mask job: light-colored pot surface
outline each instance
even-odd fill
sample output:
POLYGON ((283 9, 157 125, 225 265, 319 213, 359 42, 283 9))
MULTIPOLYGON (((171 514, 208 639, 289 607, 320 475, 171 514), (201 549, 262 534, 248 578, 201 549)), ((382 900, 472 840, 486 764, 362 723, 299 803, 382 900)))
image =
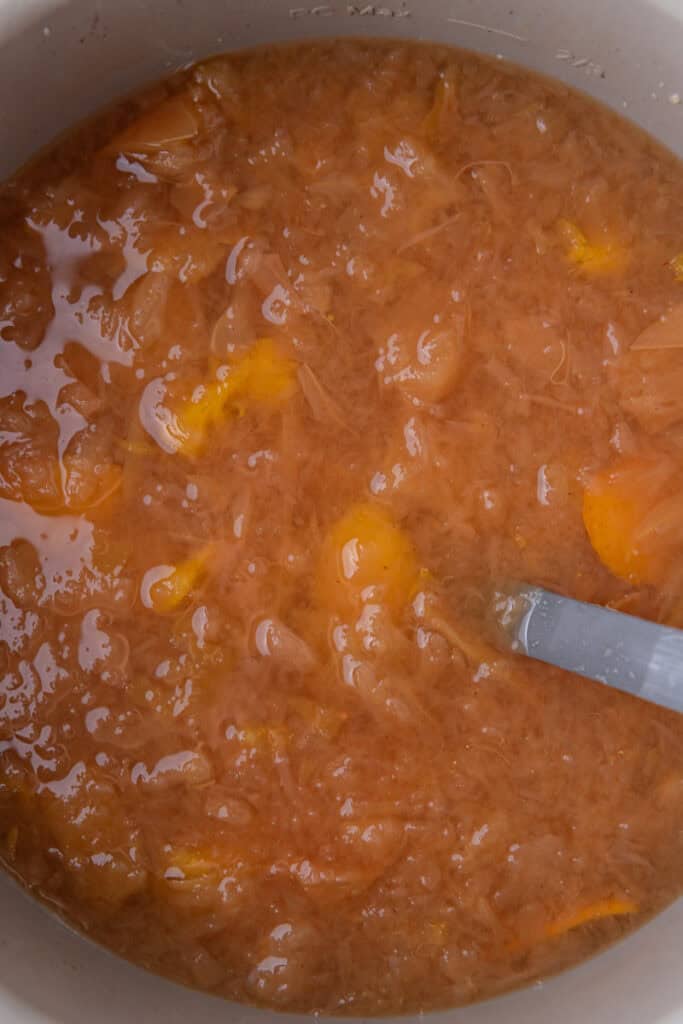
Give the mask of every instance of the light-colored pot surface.
MULTIPOLYGON (((552 75, 590 93, 637 121, 683 156, 683 0, 451 0, 329 0, 325 3, 314 0, 0 0, 0 176, 5 176, 37 148, 74 121, 118 95, 209 53, 266 42, 335 35, 386 35, 444 42, 502 56, 552 75)), ((74 936, 9 882, 0 878, 0 1024, 129 1024, 204 1024, 296 1020, 215 1000, 180 988, 127 965, 74 936)), ((635 935, 587 963, 545 983, 493 1001, 430 1017, 437 1024, 683 1024, 683 899, 635 935)))

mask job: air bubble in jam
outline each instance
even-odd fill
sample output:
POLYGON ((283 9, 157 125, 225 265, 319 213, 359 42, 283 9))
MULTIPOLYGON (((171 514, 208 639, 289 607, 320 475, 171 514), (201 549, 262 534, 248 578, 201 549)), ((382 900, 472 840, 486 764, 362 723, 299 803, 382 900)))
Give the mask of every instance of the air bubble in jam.
POLYGON ((633 127, 579 95, 515 67, 441 47, 356 39, 214 57, 134 96, 62 140, 0 189, 0 862, 33 893, 108 948, 188 985, 282 1011, 364 1016, 412 1013, 464 1004, 544 976, 591 955, 667 905, 683 891, 683 725, 673 714, 498 649, 488 629, 487 601, 513 578, 683 628, 682 166, 633 127))

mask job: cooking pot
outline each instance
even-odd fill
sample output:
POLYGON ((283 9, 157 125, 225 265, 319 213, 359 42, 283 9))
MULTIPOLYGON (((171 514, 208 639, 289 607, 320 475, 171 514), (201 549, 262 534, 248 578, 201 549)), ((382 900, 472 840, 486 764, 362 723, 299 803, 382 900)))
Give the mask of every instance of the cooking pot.
MULTIPOLYGON (((340 35, 379 35, 450 43, 514 61, 557 77, 591 94, 638 123, 683 156, 683 0, 376 0, 66 0, 0 0, 0 176, 6 175, 68 125, 123 93, 209 53, 267 42, 340 35)), ((0 1024, 187 1024, 269 1024, 283 1018, 270 1012, 231 1004, 176 986, 120 961, 68 930, 3 876, 0 880, 0 1024)), ((632 936, 581 966, 530 988, 470 1007, 432 1015, 433 1024, 641 1024, 683 1024, 683 904, 682 900, 632 936)))

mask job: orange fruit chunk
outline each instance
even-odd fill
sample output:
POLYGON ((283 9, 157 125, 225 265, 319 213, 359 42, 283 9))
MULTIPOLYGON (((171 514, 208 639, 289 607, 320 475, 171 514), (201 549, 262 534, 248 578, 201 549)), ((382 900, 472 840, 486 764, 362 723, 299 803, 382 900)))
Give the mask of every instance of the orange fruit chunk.
POLYGON ((143 604, 148 608, 160 614, 167 614, 173 612, 181 605, 204 576, 213 550, 213 545, 207 545, 194 555, 176 565, 161 565, 148 570, 143 579, 141 590, 143 604))
POLYGON ((410 538, 394 522, 389 512, 381 506, 364 503, 352 507, 331 529, 324 543, 319 576, 319 590, 325 604, 342 612, 353 610, 370 600, 385 604, 396 614, 407 604, 413 595, 419 576, 419 568, 410 538))
POLYGON ((246 405, 274 406, 292 396, 297 388, 297 364, 282 353, 272 339, 262 337, 246 353, 234 362, 222 368, 217 379, 197 390, 176 417, 178 450, 191 457, 201 453, 211 428, 223 421, 230 412, 237 412, 246 405))
POLYGON ((591 242, 576 224, 563 218, 558 224, 560 234, 567 246, 567 258, 580 269, 592 274, 596 274, 620 271, 625 268, 629 260, 629 253, 621 246, 608 239, 601 242, 591 242))
POLYGON ((591 477, 585 489, 583 499, 583 521, 593 548, 603 564, 615 575, 634 584, 654 584, 659 581, 666 567, 667 538, 654 532, 646 532, 643 528, 655 507, 659 504, 664 469, 652 460, 628 459, 600 471, 591 477))
POLYGON ((199 130, 199 121, 192 107, 191 101, 179 94, 169 98, 144 113, 112 141, 111 147, 121 152, 131 152, 155 150, 189 140, 195 137, 199 130))
POLYGON ((569 911, 552 921, 545 929, 545 933, 548 938, 553 938, 565 934, 569 931, 591 922, 609 917, 622 916, 638 913, 638 905, 630 898, 614 897, 601 900, 589 905, 569 911))

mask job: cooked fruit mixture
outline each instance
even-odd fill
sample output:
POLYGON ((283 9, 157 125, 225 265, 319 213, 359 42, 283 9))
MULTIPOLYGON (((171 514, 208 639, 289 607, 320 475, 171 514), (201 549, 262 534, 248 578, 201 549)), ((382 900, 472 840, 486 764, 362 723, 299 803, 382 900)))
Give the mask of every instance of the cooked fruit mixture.
POLYGON ((683 888, 683 718, 578 678, 498 652, 487 637, 486 595, 498 579, 517 578, 683 628, 683 167, 632 126, 563 87, 502 64, 437 46, 338 41, 217 58, 197 65, 81 127, 0 189, 0 858, 19 881, 97 941, 158 972, 225 996, 289 1009, 372 1015, 448 1006, 493 994, 585 958, 670 902, 683 888))

